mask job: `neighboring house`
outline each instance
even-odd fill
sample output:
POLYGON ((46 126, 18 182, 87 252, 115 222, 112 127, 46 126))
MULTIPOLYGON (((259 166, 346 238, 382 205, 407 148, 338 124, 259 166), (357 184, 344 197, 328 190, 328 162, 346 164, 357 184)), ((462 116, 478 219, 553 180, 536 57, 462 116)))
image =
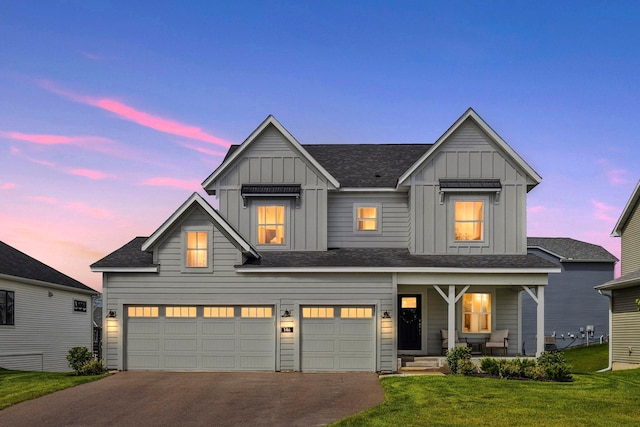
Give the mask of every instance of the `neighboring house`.
POLYGON ((610 350, 609 358, 612 369, 640 368, 640 305, 636 304, 640 296, 640 182, 638 182, 618 221, 610 236, 621 238, 621 277, 595 287, 599 291, 609 298, 610 326, 610 350))
POLYGON ((70 372, 66 357, 70 348, 78 346, 92 348, 92 297, 97 296, 98 292, 6 244, 0 241, 0 368, 15 370, 70 372))
POLYGON ((537 173, 470 108, 434 144, 302 145, 271 115, 239 146, 232 146, 220 166, 202 183, 205 191, 219 200, 219 211, 195 192, 149 237, 137 237, 91 266, 93 271, 102 273, 105 320, 104 355, 109 369, 323 371, 396 371, 398 354, 441 354, 441 330, 446 329, 452 348, 456 333, 479 345, 492 331, 509 329, 508 354, 518 354, 521 342, 520 293, 525 287, 538 302, 538 353, 544 349, 544 290, 550 273, 560 271, 555 265, 527 252, 526 229, 526 196, 542 180, 537 173))
MULTIPOLYGON (((550 343, 548 349, 561 349, 590 342, 599 341, 600 337, 607 338, 609 333, 608 316, 608 302, 592 290, 594 286, 613 279, 615 265, 617 258, 600 246, 568 238, 550 238, 528 237, 528 252, 539 256, 557 265, 562 271, 558 274, 551 274, 545 294, 545 334, 550 343)), ((523 292, 522 308, 523 324, 523 354, 531 354, 536 352, 536 304, 523 292)))

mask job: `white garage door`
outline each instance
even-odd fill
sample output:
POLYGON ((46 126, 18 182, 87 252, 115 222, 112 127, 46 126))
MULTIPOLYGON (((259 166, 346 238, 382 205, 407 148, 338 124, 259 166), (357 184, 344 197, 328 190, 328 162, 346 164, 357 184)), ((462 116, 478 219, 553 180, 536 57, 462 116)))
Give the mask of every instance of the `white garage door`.
POLYGON ((192 306, 143 306, 133 307, 127 307, 126 354, 126 370, 199 370, 222 371, 247 370, 275 370, 275 321, 272 307, 256 306, 237 307, 233 306, 198 307, 192 306))
POLYGON ((303 307, 301 323, 301 370, 306 371, 375 371, 376 349, 376 339, 373 307, 303 307))

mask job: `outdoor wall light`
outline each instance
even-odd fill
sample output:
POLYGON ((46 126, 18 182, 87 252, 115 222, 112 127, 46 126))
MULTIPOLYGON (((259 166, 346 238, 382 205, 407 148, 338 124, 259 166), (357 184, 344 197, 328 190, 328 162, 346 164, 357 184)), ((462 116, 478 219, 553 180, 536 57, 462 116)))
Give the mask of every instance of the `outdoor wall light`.
POLYGON ((287 318, 291 317, 291 314, 289 310, 285 310, 282 314, 282 316, 280 317, 287 318))
POLYGON ((114 310, 110 310, 107 315, 106 317, 109 318, 116 318, 116 311, 114 310))
POLYGON ((391 317, 390 313, 388 312, 390 311, 384 311, 382 315, 382 318, 385 319, 390 319, 391 317))

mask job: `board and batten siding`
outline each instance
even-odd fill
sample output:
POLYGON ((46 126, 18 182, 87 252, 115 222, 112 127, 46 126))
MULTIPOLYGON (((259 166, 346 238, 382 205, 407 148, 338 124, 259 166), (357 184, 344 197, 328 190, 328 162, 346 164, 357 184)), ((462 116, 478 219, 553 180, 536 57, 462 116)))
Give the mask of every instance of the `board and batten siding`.
MULTIPOLYGON (((394 333, 389 324, 382 321, 378 312, 393 310, 391 274, 276 274, 236 273, 234 266, 241 263, 242 253, 214 226, 213 245, 213 273, 182 273, 181 227, 177 226, 160 244, 157 250, 157 259, 160 264, 160 273, 105 273, 105 313, 112 309, 122 314, 126 305, 269 305, 275 307, 275 322, 280 322, 280 313, 287 309, 292 311, 295 324, 293 335, 279 333, 279 324, 273 324, 277 328, 276 339, 280 351, 276 353, 280 371, 293 370, 299 368, 299 307, 307 305, 361 305, 374 306, 378 339, 378 356, 380 370, 395 370, 394 333)), ((122 369, 123 359, 124 314, 114 319, 107 319, 105 337, 105 363, 111 369, 122 369)), ((202 225, 206 219, 201 212, 195 211, 182 222, 181 226, 202 225)))
POLYGON ((636 299, 640 298, 640 286, 626 288, 613 291, 612 324, 612 334, 611 338, 612 348, 612 362, 615 364, 640 364, 640 313, 635 302, 636 299))
POLYGON ((347 193, 330 193, 328 201, 328 247, 374 247, 407 248, 409 243, 409 211, 407 193, 365 193, 349 192, 347 193), (365 206, 369 204, 373 206, 381 205, 381 233, 354 232, 355 217, 354 208, 355 204, 365 206))
POLYGON ((327 197, 328 181, 294 149, 292 145, 272 126, 268 126, 227 172, 214 183, 216 195, 219 199, 219 213, 244 236, 256 245, 256 237, 252 235, 252 225, 255 221, 253 202, 263 199, 282 201, 274 198, 253 198, 244 206, 240 191, 243 184, 300 184, 302 191, 300 201, 286 200, 292 214, 286 232, 291 233, 289 246, 285 250, 309 250, 314 251, 327 249, 327 197))
POLYGON ((637 243, 640 242, 640 203, 638 203, 633 210, 631 215, 621 234, 621 274, 624 275, 640 269, 640 244, 637 243))
POLYGON ((510 161, 506 159, 489 137, 476 125, 468 121, 459 127, 428 161, 411 176, 411 206, 410 210, 412 229, 411 252, 421 254, 526 254, 526 203, 527 183, 525 175, 510 161), (497 199, 494 193, 456 193, 456 195, 488 195, 487 217, 485 224, 485 245, 452 243, 453 223, 453 212, 450 200, 453 196, 449 192, 445 197, 444 203, 440 204, 439 179, 459 179, 500 179, 502 188, 497 199))
POLYGON ((68 365, 66 357, 70 348, 78 346, 87 347, 91 352, 93 335, 92 314, 92 297, 88 294, 41 286, 0 278, 0 289, 15 292, 14 312, 16 325, 0 325, 0 367, 5 369, 59 372, 68 372, 72 370, 68 365), (87 302, 87 312, 73 312, 74 299, 87 302))

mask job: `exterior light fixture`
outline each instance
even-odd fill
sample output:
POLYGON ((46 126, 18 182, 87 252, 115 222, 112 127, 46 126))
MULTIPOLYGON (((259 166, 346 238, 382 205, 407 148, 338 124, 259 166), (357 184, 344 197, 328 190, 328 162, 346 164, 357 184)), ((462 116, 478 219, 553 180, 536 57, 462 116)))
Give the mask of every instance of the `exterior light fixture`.
POLYGON ((285 310, 282 314, 282 316, 280 317, 287 318, 291 317, 291 314, 289 310, 285 310))
POLYGON ((114 310, 110 310, 107 315, 106 317, 109 318, 114 318, 118 317, 116 315, 116 311, 114 310))
POLYGON ((384 311, 382 315, 382 318, 385 319, 390 319, 391 317, 390 313, 388 312, 390 311, 384 311))

